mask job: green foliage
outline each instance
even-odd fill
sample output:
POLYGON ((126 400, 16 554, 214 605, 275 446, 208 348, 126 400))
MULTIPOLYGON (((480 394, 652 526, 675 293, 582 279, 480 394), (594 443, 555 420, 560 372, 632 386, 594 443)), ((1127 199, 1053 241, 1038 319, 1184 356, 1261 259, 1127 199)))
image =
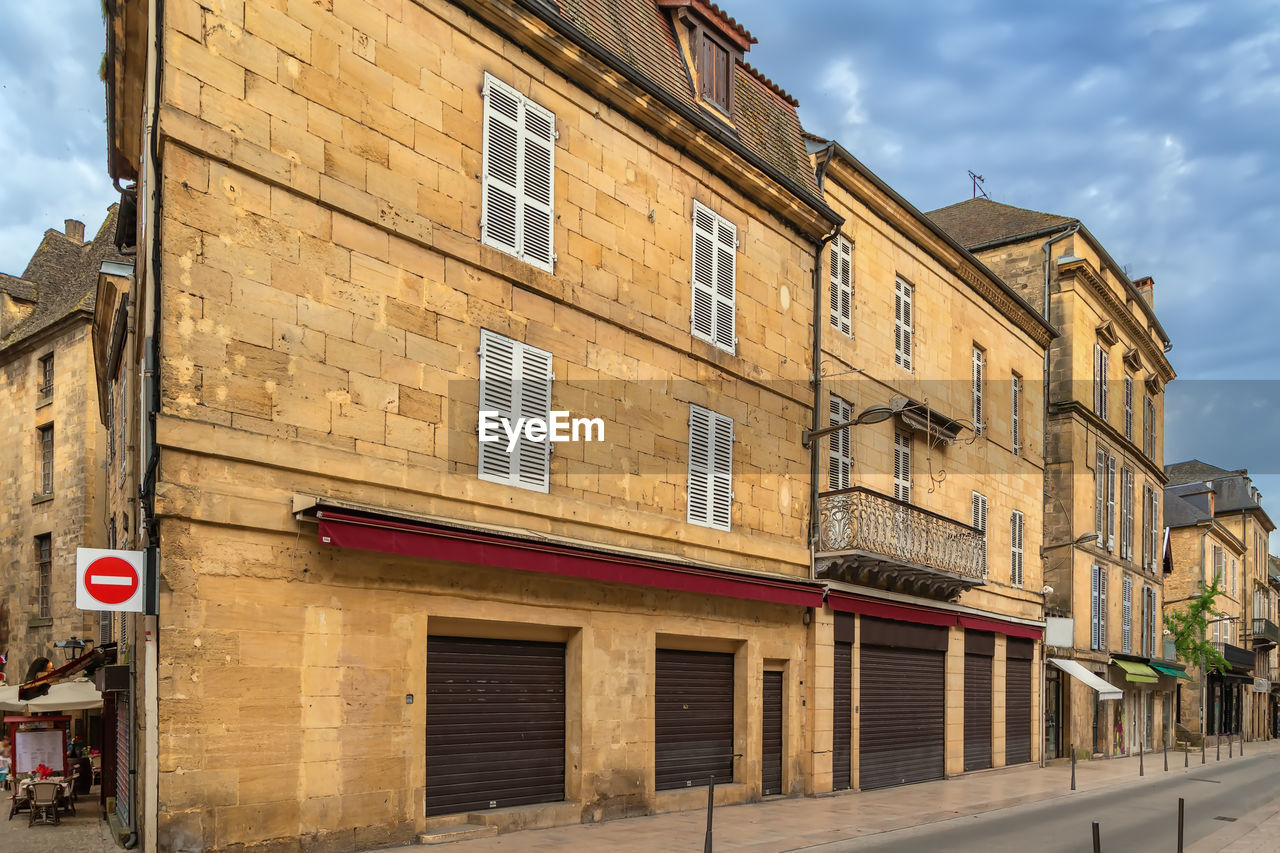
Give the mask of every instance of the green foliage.
POLYGON ((1174 639, 1178 659, 1189 665, 1199 666, 1203 660, 1206 673, 1212 671, 1221 673, 1230 667, 1217 645, 1207 639, 1209 621, 1217 616, 1213 608, 1216 598, 1224 592, 1216 576, 1210 585, 1202 589, 1199 595, 1189 600, 1185 606, 1166 614, 1164 622, 1174 639))

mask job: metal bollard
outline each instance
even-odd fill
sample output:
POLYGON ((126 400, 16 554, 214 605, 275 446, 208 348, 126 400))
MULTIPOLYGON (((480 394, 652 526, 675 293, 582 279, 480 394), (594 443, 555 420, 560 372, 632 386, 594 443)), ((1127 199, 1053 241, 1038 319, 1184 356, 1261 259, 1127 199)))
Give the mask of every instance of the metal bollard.
POLYGON ((1077 762, 1076 752, 1073 745, 1072 747, 1071 756, 1071 777, 1070 790, 1076 790, 1076 760, 1077 762))
POLYGON ((714 790, 715 778, 713 774, 709 777, 706 831, 704 845, 704 853, 712 853, 713 847, 713 836, 712 831, 713 817, 714 790))
POLYGON ((1233 750, 1234 737, 1231 735, 1228 736, 1229 754, 1229 759, 1233 757, 1234 748, 1233 750))
POLYGON ((1206 734, 1202 734, 1202 765, 1206 763, 1206 743, 1205 743, 1207 736, 1206 734))
POLYGON ((1144 776, 1144 751, 1143 744, 1139 743, 1139 773, 1140 777, 1144 776))
POLYGON ((1221 738, 1220 734, 1216 736, 1216 761, 1220 761, 1220 750, 1221 738))
POLYGON ((1177 848, 1177 853, 1183 853, 1184 841, 1184 799, 1179 797, 1178 804, 1177 848))
POLYGON ((1184 768, 1189 767, 1189 740, 1184 743, 1184 768))
POLYGON ((1163 755, 1164 771, 1167 772, 1168 770, 1167 742, 1167 741, 1167 739, 1163 744, 1163 755))
POLYGON ((1241 747, 1240 752, 1242 758, 1244 755, 1244 746, 1245 738, 1243 732, 1241 735, 1241 747))
POLYGON ((1100 826, 1098 821, 1092 821, 1092 831, 1093 849, 1094 853, 1101 853, 1100 838, 1100 826))

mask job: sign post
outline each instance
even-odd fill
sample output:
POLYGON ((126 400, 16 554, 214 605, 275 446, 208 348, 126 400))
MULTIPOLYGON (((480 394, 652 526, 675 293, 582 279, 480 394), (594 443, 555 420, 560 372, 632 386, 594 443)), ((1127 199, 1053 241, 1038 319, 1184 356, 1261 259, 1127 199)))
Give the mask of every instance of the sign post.
POLYGON ((79 548, 77 552, 76 605, 80 610, 143 612, 145 604, 145 587, 144 582, 145 552, 79 548))

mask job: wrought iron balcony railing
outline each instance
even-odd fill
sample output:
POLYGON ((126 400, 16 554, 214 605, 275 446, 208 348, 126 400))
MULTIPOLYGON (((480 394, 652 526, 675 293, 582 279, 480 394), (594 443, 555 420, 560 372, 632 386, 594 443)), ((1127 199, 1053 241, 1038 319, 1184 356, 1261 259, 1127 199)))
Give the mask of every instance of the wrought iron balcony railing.
POLYGON ((815 558, 820 576, 849 582, 950 600, 968 588, 986 583, 986 546, 984 534, 971 526, 861 487, 826 493, 819 498, 819 524, 815 558))
POLYGON ((1280 626, 1265 618, 1253 618, 1252 623, 1252 631, 1253 643, 1255 647, 1263 646, 1272 647, 1280 644, 1280 626))

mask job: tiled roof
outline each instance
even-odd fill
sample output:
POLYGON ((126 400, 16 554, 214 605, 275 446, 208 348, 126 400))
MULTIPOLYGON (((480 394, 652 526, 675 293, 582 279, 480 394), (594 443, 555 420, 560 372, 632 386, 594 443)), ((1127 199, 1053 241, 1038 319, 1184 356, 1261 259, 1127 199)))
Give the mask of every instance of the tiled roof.
POLYGON ((975 198, 930 212, 928 216, 962 245, 972 247, 988 243, 1036 233, 1057 226, 1064 226, 1077 221, 1071 218, 1043 212, 1019 208, 982 198, 975 198))
MULTIPOLYGON (((93 240, 80 244, 58 231, 48 230, 20 279, 4 276, 8 282, 18 281, 31 288, 29 300, 36 303, 32 311, 0 344, 0 351, 8 350, 77 311, 93 312, 99 269, 103 261, 109 260, 130 263, 132 259, 120 255, 113 246, 118 205, 112 205, 93 240)), ((8 289, 3 283, 0 289, 8 289)))
POLYGON ((31 302, 36 300, 36 289, 34 284, 21 278, 2 273, 0 273, 0 292, 7 293, 13 298, 31 302))
POLYGON ((1223 469, 1198 460, 1190 460, 1184 462, 1169 464, 1164 469, 1170 486, 1199 482, 1208 482, 1221 478, 1236 475, 1240 472, 1223 469))
MULTIPOLYGON (((668 13, 658 7, 656 0, 558 0, 564 19, 654 84, 692 109, 705 111, 694 96, 691 78, 674 36, 668 13)), ((792 181, 816 195, 816 181, 804 145, 794 99, 750 66, 739 64, 735 76, 735 112, 732 118, 739 141, 792 181)), ((737 22, 725 15, 726 20, 746 33, 737 22)), ((715 6, 716 13, 725 14, 715 6)))

